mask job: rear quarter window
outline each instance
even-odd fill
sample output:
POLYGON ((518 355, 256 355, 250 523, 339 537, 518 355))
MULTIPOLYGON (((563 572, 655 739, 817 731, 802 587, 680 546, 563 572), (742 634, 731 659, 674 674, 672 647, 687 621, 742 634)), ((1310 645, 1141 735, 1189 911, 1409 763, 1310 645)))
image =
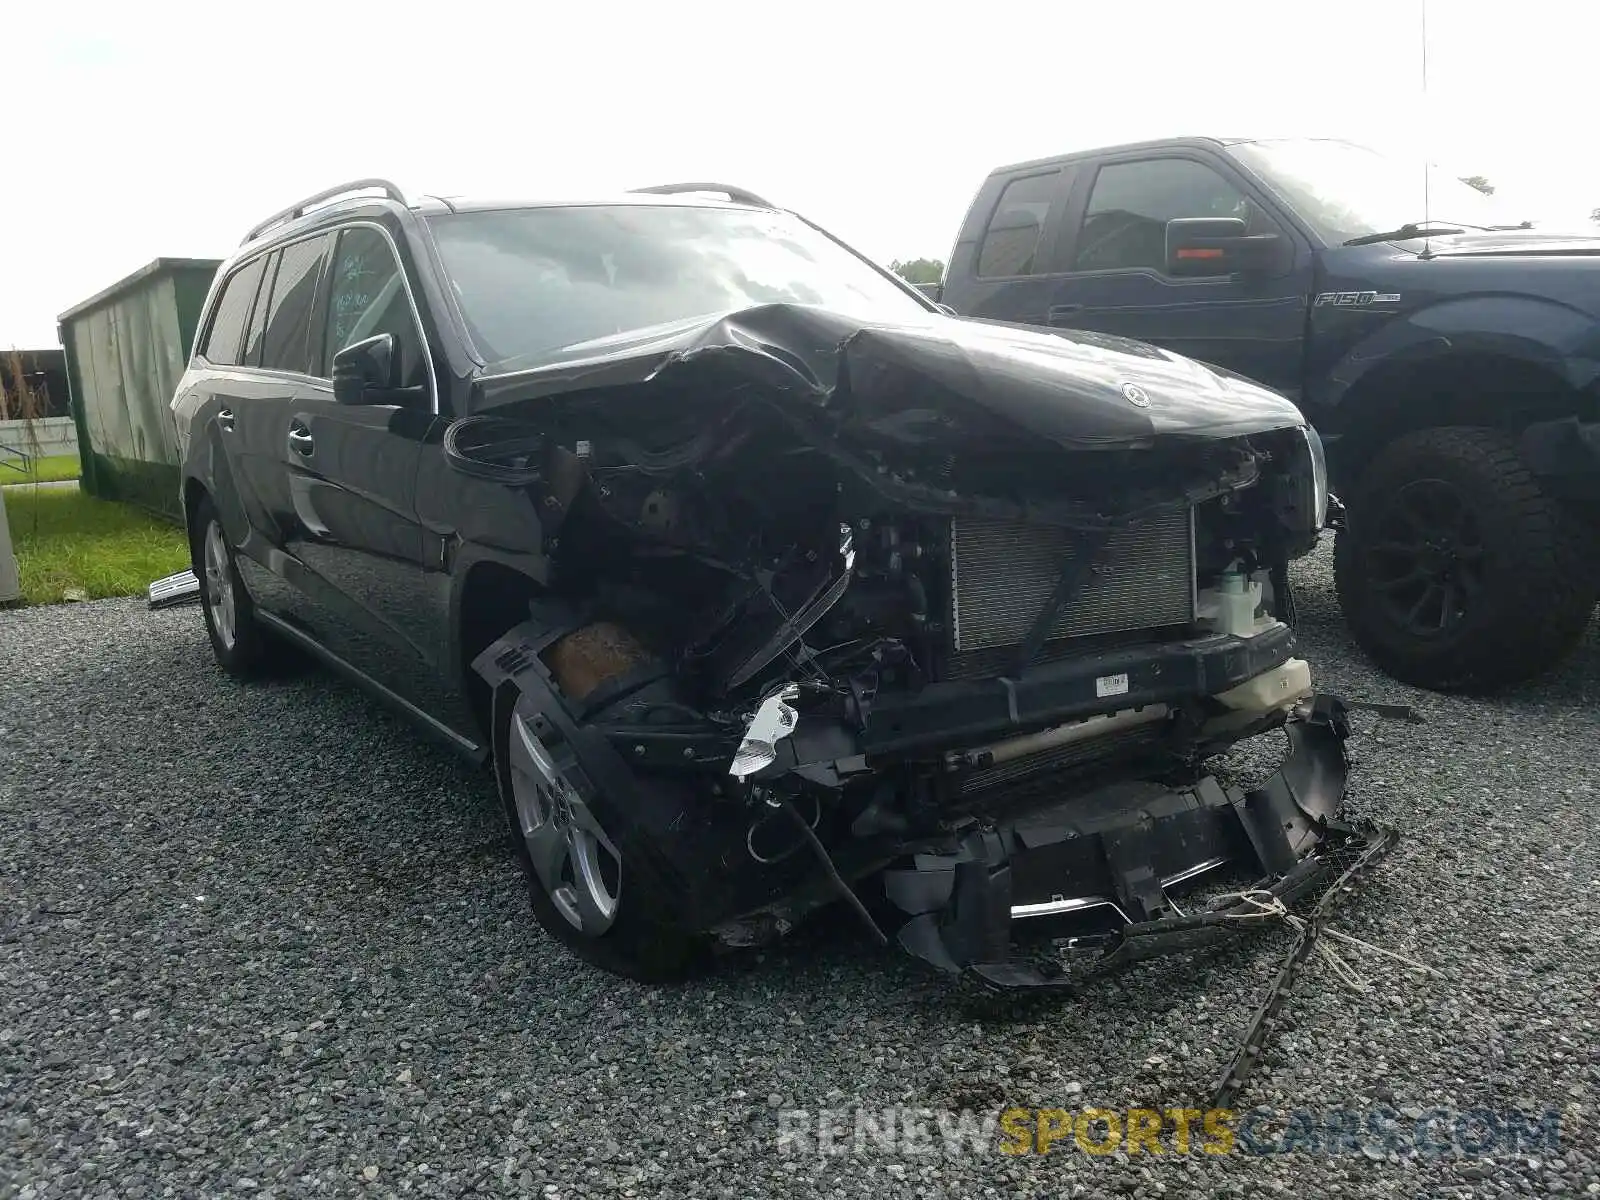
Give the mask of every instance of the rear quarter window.
POLYGON ((201 353, 208 362, 217 365, 237 365, 242 335, 250 314, 262 273, 264 259, 258 258, 233 271, 224 283, 213 313, 201 353))
POLYGON ((1046 172, 1012 179, 1003 189, 984 233, 977 260, 977 276, 989 278, 1021 276, 1039 273, 1044 269, 1040 252, 1051 206, 1061 194, 1061 170, 1053 169, 1046 172))

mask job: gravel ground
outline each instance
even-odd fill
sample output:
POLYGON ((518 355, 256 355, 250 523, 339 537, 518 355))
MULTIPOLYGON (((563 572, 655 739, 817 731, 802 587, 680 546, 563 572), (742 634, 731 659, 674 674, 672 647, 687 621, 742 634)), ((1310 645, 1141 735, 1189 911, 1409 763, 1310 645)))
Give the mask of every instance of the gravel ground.
POLYGON ((1310 1197, 1599 1194, 1600 848, 1593 833, 1600 780, 1600 634, 1559 674, 1492 702, 1415 693, 1376 674, 1345 641, 1324 554, 1300 569, 1306 648, 1324 686, 1358 699, 1414 703, 1425 725, 1358 715, 1353 806, 1404 828, 1406 837, 1337 926, 1432 966, 1434 976, 1358 956, 1376 986, 1358 994, 1314 961, 1288 1004, 1291 1017, 1242 1101, 1277 1113, 1394 1106, 1405 1123, 1428 1108, 1560 1111, 1560 1147, 1405 1157, 1366 1140, 1339 1153, 1084 1155, 1067 1139, 1046 1156, 778 1152, 780 1115, 789 1109, 1181 1106, 1205 1094, 1287 942, 1272 932, 1193 964, 1151 963, 1078 996, 996 1012, 972 1009, 906 960, 877 951, 845 920, 822 920, 776 950, 680 989, 648 990, 596 973, 560 952, 534 925, 486 777, 431 749, 355 691, 321 673, 241 687, 214 669, 195 608, 150 613, 136 600, 0 613, 0 1196, 530 1193, 547 1196, 1244 1196, 1292 1189, 1310 1197))

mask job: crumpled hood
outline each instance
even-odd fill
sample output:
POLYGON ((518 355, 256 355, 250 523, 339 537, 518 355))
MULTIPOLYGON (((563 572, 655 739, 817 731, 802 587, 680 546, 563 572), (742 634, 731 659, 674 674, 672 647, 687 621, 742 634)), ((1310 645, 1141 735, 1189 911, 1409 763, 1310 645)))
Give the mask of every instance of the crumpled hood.
POLYGON ((930 313, 892 322, 868 321, 805 305, 773 304, 615 335, 557 351, 520 370, 515 363, 479 380, 470 405, 475 413, 542 397, 691 377, 696 368, 737 382, 764 383, 796 400, 905 446, 949 443, 954 432, 967 439, 1000 429, 1031 434, 1073 449, 1127 449, 1173 437, 1202 440, 1241 436, 1305 423, 1292 402, 1243 378, 1143 343, 1082 331, 1046 332, 930 313), (987 416, 987 423, 962 419, 975 408, 987 416))

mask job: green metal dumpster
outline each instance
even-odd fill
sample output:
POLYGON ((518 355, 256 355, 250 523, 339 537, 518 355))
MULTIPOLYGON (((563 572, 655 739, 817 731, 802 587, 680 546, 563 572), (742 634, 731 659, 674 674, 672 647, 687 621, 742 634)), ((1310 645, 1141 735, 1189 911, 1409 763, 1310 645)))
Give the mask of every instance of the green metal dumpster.
POLYGON ((178 496, 180 464, 176 431, 169 406, 178 381, 185 368, 207 292, 220 264, 218 260, 159 258, 59 316, 58 320, 82 461, 81 488, 96 496, 130 502, 181 524, 183 517, 178 496))

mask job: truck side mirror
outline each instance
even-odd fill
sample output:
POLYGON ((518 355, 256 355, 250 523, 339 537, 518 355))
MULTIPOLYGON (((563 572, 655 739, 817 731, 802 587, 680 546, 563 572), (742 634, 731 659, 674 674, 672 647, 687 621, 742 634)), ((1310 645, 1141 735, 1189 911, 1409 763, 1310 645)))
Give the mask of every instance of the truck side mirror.
POLYGON ((1173 219, 1166 223, 1166 269, 1168 274, 1177 277, 1220 276, 1243 272, 1277 273, 1284 267, 1283 256, 1288 244, 1282 235, 1275 233, 1246 235, 1247 223, 1241 218, 1198 217, 1173 219))

